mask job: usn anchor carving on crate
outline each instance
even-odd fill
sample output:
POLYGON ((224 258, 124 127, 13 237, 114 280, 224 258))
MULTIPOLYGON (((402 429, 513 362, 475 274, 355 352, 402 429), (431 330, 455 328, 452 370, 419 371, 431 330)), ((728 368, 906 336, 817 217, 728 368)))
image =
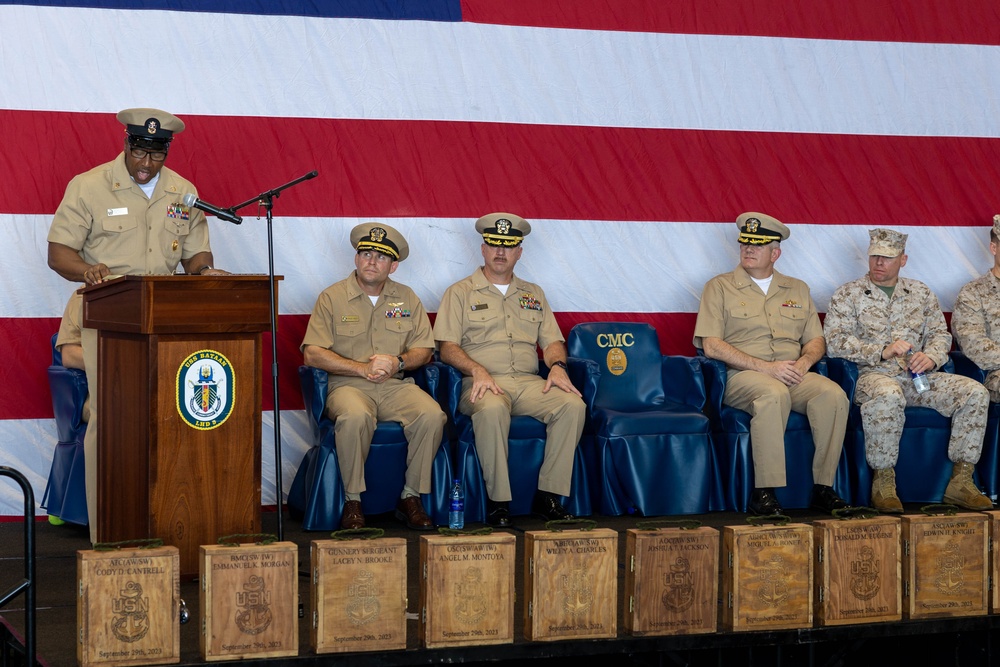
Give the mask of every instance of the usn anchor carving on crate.
POLYGON ((571 615, 583 614, 589 611, 593 603, 594 597, 591 581, 591 576, 585 567, 579 567, 562 576, 562 587, 564 595, 563 608, 571 615))
POLYGON ((665 589, 661 599, 664 606, 672 612, 678 613, 683 612, 691 607, 695 599, 694 580, 690 568, 689 559, 679 556, 670 567, 670 572, 665 572, 663 577, 665 589))
POLYGON ((243 583, 243 591, 236 593, 236 603, 238 608, 235 619, 237 627, 244 633, 250 635, 257 635, 265 631, 272 623, 271 594, 267 589, 263 577, 257 576, 251 576, 248 583, 243 583))
POLYGON ((763 565, 759 574, 760 585, 757 596, 764 606, 777 608, 782 606, 787 601, 789 593, 786 581, 788 574, 783 557, 779 554, 773 554, 767 563, 763 565))
POLYGON ((120 592, 120 596, 114 599, 112 609, 115 617, 112 623, 112 631, 115 637, 123 642, 132 643, 143 639, 149 631, 149 599, 143 596, 142 585, 130 580, 120 592))
POLYGON ((455 596, 456 600, 455 612, 457 617, 461 622, 471 625, 476 624, 484 618, 488 610, 488 606, 483 584, 483 571, 477 567, 470 567, 465 572, 461 581, 456 584, 455 596))
POLYGON ((964 568, 966 560, 957 541, 951 539, 945 546, 942 554, 937 560, 939 573, 935 580, 936 587, 943 595, 956 595, 961 592, 965 584, 964 568))
POLYGON ((359 626, 371 623, 380 617, 381 605, 379 598, 382 593, 381 588, 375 580, 374 572, 362 570, 357 575, 347 590, 350 601, 346 607, 345 611, 352 624, 359 626))
POLYGON ((860 549, 859 557, 851 562, 851 575, 850 590, 854 597, 861 601, 869 600, 875 597, 881 588, 881 569, 880 560, 876 558, 874 550, 866 545, 860 549))

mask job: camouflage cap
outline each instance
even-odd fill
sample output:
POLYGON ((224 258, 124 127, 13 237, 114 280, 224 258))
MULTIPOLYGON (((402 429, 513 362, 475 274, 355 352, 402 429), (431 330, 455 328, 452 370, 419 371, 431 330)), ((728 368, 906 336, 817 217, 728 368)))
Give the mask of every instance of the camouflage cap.
POLYGON ((359 252, 367 250, 373 250, 392 257, 394 261, 402 261, 407 258, 409 250, 407 241, 399 231, 388 225, 378 222, 365 222, 355 226, 352 230, 350 238, 352 246, 359 252))
POLYGON ((869 229, 870 243, 868 251, 868 256, 896 257, 904 252, 908 235, 892 230, 883 228, 869 229))
POLYGON ((998 238, 1000 238, 1000 214, 993 215, 993 225, 992 230, 994 235, 998 238))
POLYGON ((783 223, 771 216, 756 212, 745 212, 737 218, 736 225, 740 232, 738 242, 744 245, 765 245, 772 242, 785 240, 789 237, 790 231, 783 223))
POLYGON ((513 248, 519 246, 531 230, 530 224, 522 217, 510 213, 498 212, 486 215, 478 219, 475 226, 477 231, 482 234, 484 242, 488 245, 513 248))

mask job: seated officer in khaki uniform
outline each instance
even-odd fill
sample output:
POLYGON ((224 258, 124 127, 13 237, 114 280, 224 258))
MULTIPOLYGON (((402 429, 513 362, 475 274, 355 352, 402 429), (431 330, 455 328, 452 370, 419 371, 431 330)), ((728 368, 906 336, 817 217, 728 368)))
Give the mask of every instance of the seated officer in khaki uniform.
POLYGON ((748 508, 754 514, 775 514, 783 511, 772 488, 785 486, 784 432, 791 409, 808 415, 814 443, 812 507, 828 512, 848 506, 832 488, 844 441, 849 403, 842 389, 832 381, 809 370, 826 352, 822 328, 807 284, 774 271, 774 265, 781 253, 780 242, 790 237, 788 227, 769 215, 750 212, 740 215, 735 224, 739 230, 740 264, 734 271, 711 278, 703 290, 693 341, 710 358, 725 362, 729 371, 723 403, 752 414, 750 427, 755 483, 748 508))
POLYGON ((508 468, 508 438, 511 415, 529 415, 545 423, 547 435, 545 453, 531 512, 548 520, 572 518, 558 498, 570 494, 574 456, 584 425, 585 403, 567 375, 565 342, 541 287, 514 276, 514 267, 522 255, 522 239, 530 233, 530 225, 521 217, 507 213, 493 213, 477 220, 476 229, 483 237, 481 248, 484 265, 467 278, 449 287, 442 299, 433 330, 443 360, 464 374, 459 410, 471 417, 488 497, 486 522, 499 526, 508 526, 511 495, 508 468), (550 372, 544 381, 538 374, 538 347, 550 372))
POLYGON ((387 224, 368 222, 357 225, 351 232, 351 245, 356 249, 354 273, 323 291, 315 304, 301 348, 305 364, 329 372, 326 412, 335 423, 336 451, 346 492, 341 523, 342 529, 357 529, 366 525, 359 496, 366 489, 364 467, 377 421, 395 421, 401 423, 408 442, 407 471, 395 516, 412 529, 429 530, 435 527, 421 505, 419 494, 431 493, 432 465, 442 438, 446 417, 434 399, 403 376, 403 370, 421 367, 431 359, 434 344, 429 319, 418 296, 408 287, 388 278, 408 255, 408 245, 402 234, 387 224))
MULTIPOLYGON (((85 369, 81 340, 82 314, 82 294, 74 292, 67 303, 60 324, 55 345, 56 350, 60 352, 62 359, 62 365, 68 368, 85 369)), ((87 421, 86 415, 83 421, 87 421)))

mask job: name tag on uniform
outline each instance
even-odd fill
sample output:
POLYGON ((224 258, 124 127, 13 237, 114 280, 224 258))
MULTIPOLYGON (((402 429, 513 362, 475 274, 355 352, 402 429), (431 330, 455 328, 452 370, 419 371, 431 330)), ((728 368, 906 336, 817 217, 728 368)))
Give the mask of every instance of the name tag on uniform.
POLYGON ((360 322, 360 317, 356 315, 346 315, 341 317, 341 322, 360 322))
POLYGON ((123 208, 115 208, 107 210, 107 216, 112 217, 124 215, 128 215, 128 208, 127 207, 123 208))
POLYGON ((476 311, 488 309, 489 305, 487 304, 479 303, 481 304, 475 304, 471 306, 471 311, 476 311))

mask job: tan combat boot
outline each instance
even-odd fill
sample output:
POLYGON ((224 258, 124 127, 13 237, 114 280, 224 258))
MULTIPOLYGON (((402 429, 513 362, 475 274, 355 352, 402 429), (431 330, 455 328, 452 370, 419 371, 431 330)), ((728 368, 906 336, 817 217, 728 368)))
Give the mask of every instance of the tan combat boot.
POLYGON ((992 501, 977 488, 972 479, 973 465, 967 462, 956 462, 953 468, 952 475, 944 494, 943 502, 953 504, 966 509, 975 510, 989 510, 993 508, 992 501))
POLYGON ((903 507, 896 493, 894 468, 874 470, 871 496, 874 508, 884 513, 903 513, 903 507))

